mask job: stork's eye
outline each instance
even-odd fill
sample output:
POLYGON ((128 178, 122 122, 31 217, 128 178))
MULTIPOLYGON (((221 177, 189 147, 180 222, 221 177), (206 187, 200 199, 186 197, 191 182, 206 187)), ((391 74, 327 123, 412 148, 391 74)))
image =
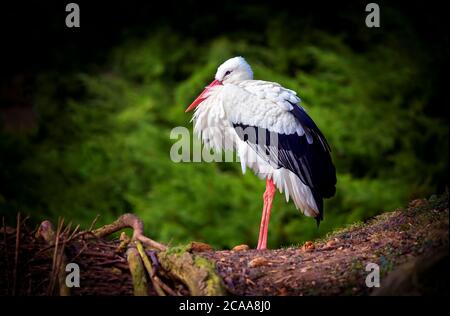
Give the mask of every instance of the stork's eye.
POLYGON ((229 75, 231 72, 231 70, 225 72, 225 76, 229 75))

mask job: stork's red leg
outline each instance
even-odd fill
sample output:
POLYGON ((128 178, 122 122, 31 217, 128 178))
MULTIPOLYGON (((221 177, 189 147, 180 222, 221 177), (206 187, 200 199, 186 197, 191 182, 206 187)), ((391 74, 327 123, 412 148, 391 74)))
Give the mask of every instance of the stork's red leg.
POLYGON ((258 242, 257 248, 258 250, 261 249, 261 246, 263 238, 263 234, 266 221, 266 202, 265 193, 264 196, 264 200, 263 198, 264 204, 262 212, 262 215, 260 227, 258 242))
POLYGON ((267 238, 269 222, 271 209, 274 196, 276 191, 274 183, 271 179, 266 179, 266 189, 263 196, 264 201, 264 205, 262 215, 260 230, 257 249, 260 250, 266 249, 267 245, 267 238))

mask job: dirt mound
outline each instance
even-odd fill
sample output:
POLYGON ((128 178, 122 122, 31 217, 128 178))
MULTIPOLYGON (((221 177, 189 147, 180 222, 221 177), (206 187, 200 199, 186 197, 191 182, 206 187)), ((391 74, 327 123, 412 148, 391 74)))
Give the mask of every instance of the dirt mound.
POLYGON ((372 293, 372 289, 367 287, 365 281, 368 273, 365 269, 368 263, 376 263, 380 268, 380 287, 374 294, 384 295, 395 294, 441 294, 448 293, 448 283, 441 280, 448 280, 448 271, 442 263, 448 261, 448 233, 449 229, 448 196, 438 199, 412 201, 407 209, 384 213, 365 223, 356 224, 328 236, 324 239, 310 243, 306 243, 303 247, 261 251, 254 250, 202 252, 203 256, 216 262, 218 271, 230 293, 237 295, 367 295, 372 293), (392 292, 391 274, 407 280, 414 277, 418 280, 413 284, 407 282, 406 288, 399 287, 392 292), (433 278, 420 278, 422 272, 430 271, 436 266, 441 273, 436 272, 433 278), (402 269, 395 271, 396 267, 409 262, 415 262, 419 263, 411 269, 402 269), (256 258, 262 263, 255 266, 251 262, 256 258), (422 270, 423 264, 427 264, 432 261, 432 266, 422 270), (419 260, 414 258, 425 258, 425 260, 419 260))

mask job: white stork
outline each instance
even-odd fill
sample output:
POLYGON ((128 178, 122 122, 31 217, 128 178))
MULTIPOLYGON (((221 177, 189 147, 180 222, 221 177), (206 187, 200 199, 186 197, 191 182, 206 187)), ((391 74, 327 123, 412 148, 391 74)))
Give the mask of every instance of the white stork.
POLYGON ((244 174, 247 167, 251 169, 261 178, 266 180, 266 189, 263 196, 264 204, 257 249, 266 249, 269 218, 276 188, 285 193, 287 202, 291 197, 296 207, 306 215, 315 218, 318 225, 323 218, 323 199, 335 195, 336 173, 330 154, 330 148, 324 136, 310 117, 299 104, 300 100, 294 91, 285 88, 277 83, 258 80, 253 80, 253 71, 243 57, 235 57, 228 60, 218 67, 215 78, 186 110, 186 112, 196 108, 193 118, 194 130, 206 146, 218 150, 229 148, 230 144, 236 149, 244 174))

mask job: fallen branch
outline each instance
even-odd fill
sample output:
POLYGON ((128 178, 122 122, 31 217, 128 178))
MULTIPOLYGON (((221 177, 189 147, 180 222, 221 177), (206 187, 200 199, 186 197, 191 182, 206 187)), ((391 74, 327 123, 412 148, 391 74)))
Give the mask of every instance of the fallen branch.
POLYGON ((136 248, 129 248, 127 251, 127 259, 132 278, 134 293, 135 296, 148 296, 148 292, 147 281, 145 275, 145 271, 140 257, 138 252, 136 248))
POLYGON ((148 258, 142 245, 140 241, 136 241, 136 246, 139 253, 141 257, 149 276, 155 290, 159 296, 165 296, 165 294, 160 285, 157 279, 155 279, 155 275, 154 270, 151 263, 148 258))
POLYGON ((97 237, 101 238, 112 234, 125 228, 133 228, 133 233, 132 240, 137 240, 141 242, 148 247, 163 251, 168 247, 145 236, 144 235, 144 226, 142 220, 137 217, 136 215, 127 213, 119 217, 116 221, 111 224, 106 225, 91 232, 97 237))
POLYGON ((226 292, 221 279, 218 275, 215 268, 215 264, 207 259, 190 253, 190 247, 175 247, 159 253, 158 256, 159 261, 164 270, 168 272, 168 274, 182 282, 188 287, 189 291, 192 296, 218 296, 225 295, 226 292))

